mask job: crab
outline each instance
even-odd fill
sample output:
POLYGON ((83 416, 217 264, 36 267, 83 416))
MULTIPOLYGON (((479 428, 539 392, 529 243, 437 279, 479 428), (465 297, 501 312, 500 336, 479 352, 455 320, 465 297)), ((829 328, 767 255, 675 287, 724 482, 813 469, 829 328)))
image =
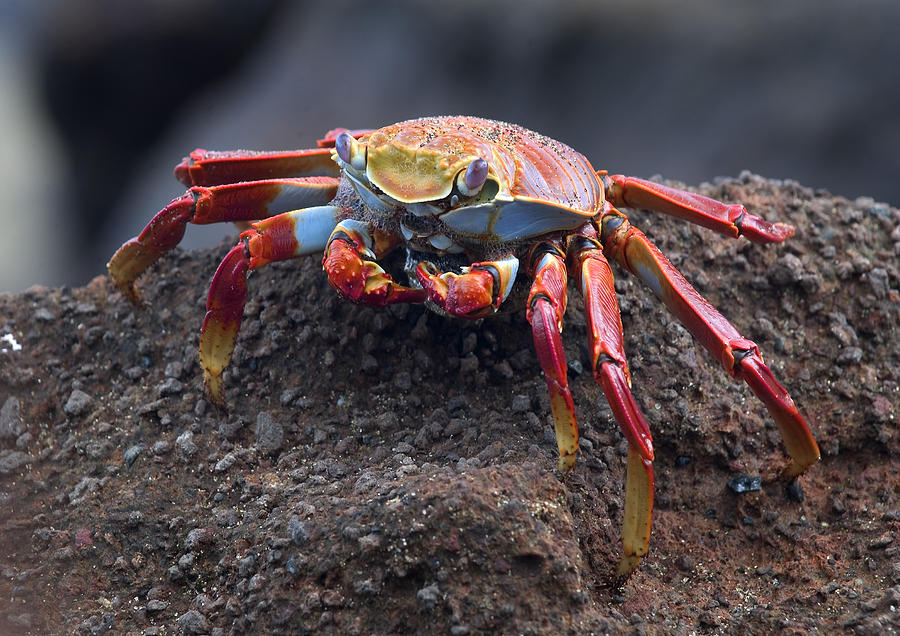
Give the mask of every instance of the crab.
POLYGON ((583 297, 592 370, 628 443, 620 575, 629 575, 648 551, 653 503, 653 444, 650 428, 633 395, 610 259, 645 283, 734 379, 743 380, 764 404, 779 427, 789 459, 784 475, 792 479, 819 460, 820 452, 804 417, 765 363, 756 344, 745 337, 695 289, 618 207, 641 208, 668 214, 728 236, 765 244, 784 241, 795 233, 792 226, 764 221, 738 204, 728 204, 643 179, 596 171, 585 157, 568 146, 516 125, 469 116, 413 119, 376 130, 331 130, 314 149, 282 152, 211 152, 199 148, 175 168, 175 176, 190 188, 159 212, 138 236, 126 242, 107 263, 111 279, 130 301, 141 304, 134 281, 153 263, 180 242, 188 223, 249 222, 212 277, 199 345, 200 360, 210 401, 224 409, 223 373, 232 357, 246 299, 248 270, 321 251, 329 283, 344 299, 363 304, 423 303, 439 313, 470 320, 491 316, 506 304, 523 303, 549 393, 559 455, 558 470, 564 474, 573 469, 578 447, 578 432, 561 336, 570 280, 583 297), (397 281, 382 265, 390 252, 405 249, 407 285, 397 281))

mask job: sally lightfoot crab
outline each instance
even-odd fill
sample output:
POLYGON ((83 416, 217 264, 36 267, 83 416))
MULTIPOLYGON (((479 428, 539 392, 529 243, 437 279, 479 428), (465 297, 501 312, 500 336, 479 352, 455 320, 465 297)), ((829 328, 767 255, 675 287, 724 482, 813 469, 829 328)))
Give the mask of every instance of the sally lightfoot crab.
POLYGON ((733 377, 744 381, 767 408, 780 429, 790 461, 785 476, 794 477, 819 459, 819 449, 802 414, 763 361, 756 343, 745 338, 693 288, 658 249, 615 206, 643 208, 669 214, 733 238, 741 236, 758 243, 782 242, 794 234, 792 226, 764 221, 737 204, 728 204, 645 180, 595 171, 585 157, 563 144, 515 125, 473 117, 434 117, 403 122, 372 131, 338 129, 328 133, 315 149, 287 152, 210 152, 198 149, 175 168, 175 175, 190 188, 156 215, 139 235, 123 244, 107 265, 115 284, 132 302, 139 303, 134 283, 139 275, 180 241, 188 223, 250 222, 222 262, 211 281, 199 350, 205 382, 211 402, 224 407, 222 375, 231 358, 247 298, 247 272, 273 262, 324 251, 323 266, 332 287, 352 302, 381 306, 397 303, 424 303, 438 312, 471 320, 494 314, 509 297, 523 299, 537 354, 547 382, 560 457, 558 467, 564 473, 573 468, 579 439, 561 337, 569 280, 583 295, 593 373, 629 443, 620 574, 631 573, 648 550, 653 499, 653 447, 650 429, 631 392, 631 378, 624 351, 622 327, 609 259, 642 280, 733 377), (398 247, 405 250, 408 285, 397 282, 378 263, 398 247))

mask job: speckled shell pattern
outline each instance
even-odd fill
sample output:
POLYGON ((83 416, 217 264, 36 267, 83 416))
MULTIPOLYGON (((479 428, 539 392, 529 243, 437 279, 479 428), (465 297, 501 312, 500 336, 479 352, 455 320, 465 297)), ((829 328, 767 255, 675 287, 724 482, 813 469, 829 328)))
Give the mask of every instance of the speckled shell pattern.
POLYGON ((580 153, 562 143, 517 125, 472 116, 449 116, 415 119, 391 125, 373 132, 370 143, 379 139, 382 143, 443 155, 450 165, 467 163, 477 156, 489 162, 492 173, 500 180, 500 191, 513 197, 525 197, 560 204, 578 212, 593 216, 602 209, 604 196, 602 185, 589 161, 580 153))

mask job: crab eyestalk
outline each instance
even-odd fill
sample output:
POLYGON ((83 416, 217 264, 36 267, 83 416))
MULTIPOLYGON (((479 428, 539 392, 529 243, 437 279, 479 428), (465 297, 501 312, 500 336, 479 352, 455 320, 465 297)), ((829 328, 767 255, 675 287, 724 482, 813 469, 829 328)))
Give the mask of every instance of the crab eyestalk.
POLYGON ((486 181, 489 171, 489 167, 488 162, 481 158, 477 158, 470 163, 465 172, 461 172, 456 180, 456 186, 460 193, 466 196, 473 196, 479 193, 486 181))
POLYGON ((366 151, 365 146, 359 143, 352 135, 347 132, 340 132, 335 139, 335 151, 340 160, 349 165, 355 170, 360 172, 366 169, 366 151))

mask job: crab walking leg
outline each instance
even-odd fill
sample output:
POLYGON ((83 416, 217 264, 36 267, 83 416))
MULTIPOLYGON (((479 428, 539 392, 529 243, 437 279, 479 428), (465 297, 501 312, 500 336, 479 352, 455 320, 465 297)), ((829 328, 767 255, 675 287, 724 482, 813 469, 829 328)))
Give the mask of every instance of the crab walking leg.
POLYGON ((208 186, 276 178, 319 176, 339 177, 339 168, 331 157, 333 152, 329 147, 289 151, 266 152, 239 150, 235 151, 210 151, 199 148, 194 150, 177 165, 174 171, 176 178, 187 186, 203 185, 208 186))
POLYGON ((348 219, 339 223, 328 238, 323 263, 330 285, 342 296, 353 302, 376 306, 405 302, 414 303, 425 302, 424 290, 410 288, 394 282, 391 276, 375 261, 399 245, 401 237, 380 231, 369 223, 348 219))
POLYGON ((761 243, 781 242, 794 235, 793 226, 781 223, 772 224, 748 212, 743 205, 722 203, 714 199, 638 178, 600 173, 605 185, 607 199, 611 204, 623 207, 641 208, 660 212, 706 227, 726 236, 736 238, 741 235, 754 242, 761 243))
POLYGON ((372 133, 369 129, 348 130, 343 127, 328 131, 317 143, 318 148, 286 151, 209 151, 198 147, 175 168, 175 176, 187 186, 198 185, 210 186, 245 181, 292 177, 323 176, 339 177, 341 171, 332 158, 332 149, 339 134, 345 132, 356 138, 372 133))
POLYGON ((611 210, 602 220, 603 243, 607 254, 612 255, 620 264, 647 284, 703 346, 717 359, 732 377, 744 380, 753 392, 766 406, 779 428, 792 461, 785 474, 790 477, 795 476, 820 459, 819 449, 806 422, 787 392, 778 382, 763 361, 756 344, 742 336, 729 321, 698 293, 645 235, 631 225, 624 216, 616 210, 611 210))
POLYGON ((650 429, 630 390, 630 374, 625 357, 622 325, 613 282, 613 275, 592 227, 588 226, 568 240, 567 248, 567 267, 583 296, 594 376, 603 389, 608 402, 629 443, 623 528, 623 544, 624 552, 617 573, 622 576, 630 574, 648 550, 652 520, 654 475, 652 464, 654 455, 650 429))
POLYGON ((529 258, 531 275, 534 281, 526 304, 526 317, 531 325, 535 348, 548 388, 560 458, 557 469, 562 473, 566 473, 574 467, 578 445, 578 431, 573 401, 567 380, 566 360, 561 339, 562 322, 567 302, 567 275, 563 254, 559 246, 553 243, 541 243, 533 250, 529 258))
POLYGON ((207 301, 207 311, 201 331, 199 354, 206 387, 211 401, 223 409, 225 405, 221 374, 230 362, 241 321, 247 294, 246 273, 270 263, 322 251, 342 209, 335 206, 320 206, 290 212, 253 223, 250 229, 242 233, 236 246, 230 250, 218 268, 212 280, 207 301))
POLYGON ((467 267, 462 268, 462 274, 440 271, 433 263, 426 261, 420 262, 416 269, 417 276, 430 301, 453 316, 470 319, 477 319, 495 312, 508 296, 518 272, 519 262, 516 257, 510 256, 499 260, 474 263, 467 267))
POLYGON ((654 474, 651 460, 644 457, 633 446, 629 445, 626 473, 626 495, 622 529, 624 553, 617 569, 617 576, 627 577, 638 567, 641 558, 647 554, 649 547, 654 488, 654 474))
POLYGON ((207 187, 195 186, 171 202, 153 218, 138 236, 129 240, 118 249, 107 265, 110 276, 125 296, 136 305, 140 301, 134 282, 144 271, 163 255, 175 247, 183 237, 188 224, 209 224, 221 222, 249 221, 264 218, 291 210, 326 204, 333 199, 337 190, 338 179, 330 177, 305 177, 290 179, 273 179, 207 187))

